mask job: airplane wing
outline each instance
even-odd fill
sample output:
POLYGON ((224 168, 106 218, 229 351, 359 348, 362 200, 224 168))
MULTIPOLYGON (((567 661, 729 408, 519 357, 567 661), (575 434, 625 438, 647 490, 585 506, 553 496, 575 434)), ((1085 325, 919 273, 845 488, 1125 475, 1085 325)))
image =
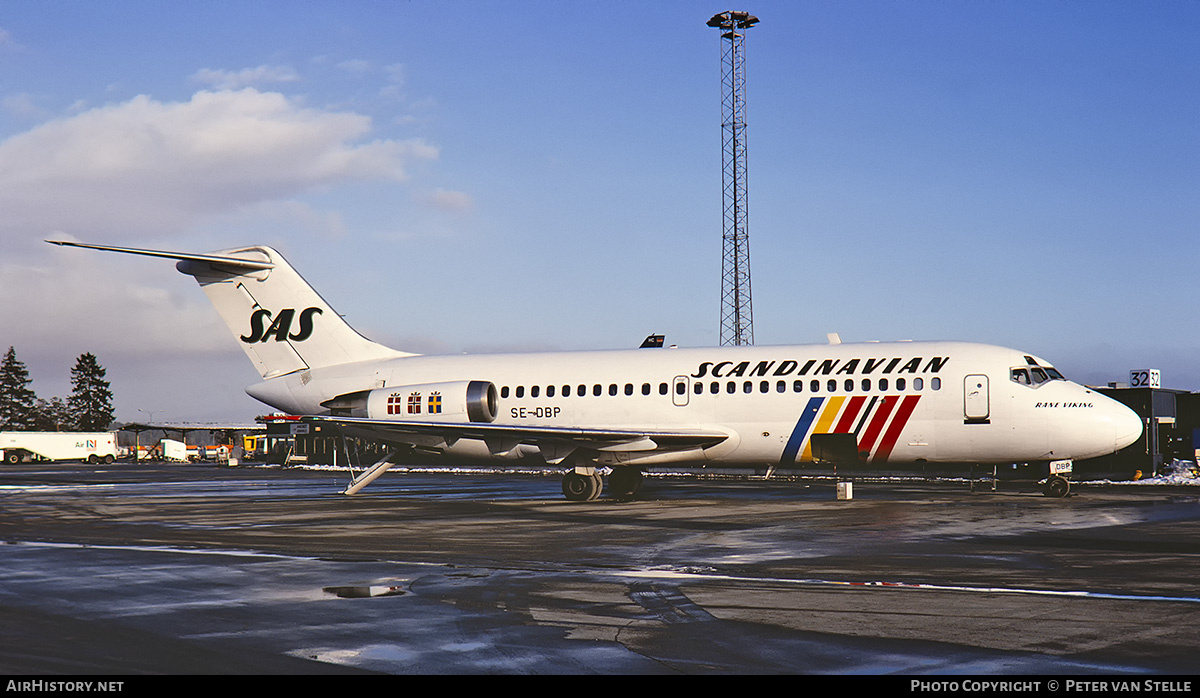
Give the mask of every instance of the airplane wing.
MULTIPOLYGON (((614 453, 623 452, 679 451, 705 448, 726 441, 730 434, 713 430, 639 430, 512 425, 484 423, 465 423, 389 420, 356 417, 300 416, 291 419, 301 423, 330 425, 349 435, 433 450, 448 448, 461 439, 482 440, 491 456, 504 456, 523 443, 536 446, 548 463, 559 464, 578 449, 614 453)), ((385 458, 353 479, 345 494, 355 494, 393 465, 385 458)))
POLYGON ((719 431, 697 430, 641 430, 514 425, 470 422, 464 423, 392 420, 350 417, 302 416, 296 421, 327 424, 338 427, 345 432, 386 441, 427 447, 450 446, 460 439, 473 439, 485 442, 493 455, 503 455, 522 443, 538 446, 550 463, 560 462, 571 451, 578 449, 613 452, 686 450, 709 447, 727 439, 729 434, 719 431))

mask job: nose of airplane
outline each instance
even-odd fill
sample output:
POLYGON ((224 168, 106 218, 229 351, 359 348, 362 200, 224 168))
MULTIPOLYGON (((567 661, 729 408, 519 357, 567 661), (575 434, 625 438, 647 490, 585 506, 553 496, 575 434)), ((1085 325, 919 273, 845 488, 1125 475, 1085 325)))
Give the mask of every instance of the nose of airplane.
POLYGON ((1113 401, 1112 407, 1114 414, 1111 420, 1114 430, 1116 451, 1136 442, 1141 436, 1143 431, 1143 423, 1141 417, 1131 409, 1121 403, 1113 401))

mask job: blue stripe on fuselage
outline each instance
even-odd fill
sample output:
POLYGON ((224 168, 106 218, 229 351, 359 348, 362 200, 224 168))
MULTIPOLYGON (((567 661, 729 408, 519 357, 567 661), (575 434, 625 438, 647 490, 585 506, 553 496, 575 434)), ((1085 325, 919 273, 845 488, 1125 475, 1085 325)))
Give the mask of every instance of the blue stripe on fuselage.
POLYGON ((795 459, 803 444, 824 400, 820 397, 814 397, 809 400, 800 417, 783 451, 780 461, 780 466, 795 464, 795 459))

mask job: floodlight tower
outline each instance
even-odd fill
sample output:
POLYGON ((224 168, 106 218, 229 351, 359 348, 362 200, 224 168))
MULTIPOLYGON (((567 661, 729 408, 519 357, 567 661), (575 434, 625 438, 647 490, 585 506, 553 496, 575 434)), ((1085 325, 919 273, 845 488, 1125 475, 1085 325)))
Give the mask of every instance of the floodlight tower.
POLYGON ((747 185, 745 99, 744 41, 746 30, 758 23, 758 18, 746 12, 728 11, 713 16, 706 24, 721 31, 723 77, 722 88, 723 234, 722 296, 720 345, 753 345, 753 328, 747 212, 747 185))

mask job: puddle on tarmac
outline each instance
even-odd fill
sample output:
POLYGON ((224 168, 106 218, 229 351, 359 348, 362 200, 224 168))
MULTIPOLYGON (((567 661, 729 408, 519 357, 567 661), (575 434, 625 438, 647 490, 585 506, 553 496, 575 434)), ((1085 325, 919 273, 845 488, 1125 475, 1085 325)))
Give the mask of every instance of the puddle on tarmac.
POLYGON ((404 595, 408 593, 404 586, 377 585, 364 585, 362 586, 332 586, 322 588, 325 593, 334 595, 340 598, 367 598, 404 595))

